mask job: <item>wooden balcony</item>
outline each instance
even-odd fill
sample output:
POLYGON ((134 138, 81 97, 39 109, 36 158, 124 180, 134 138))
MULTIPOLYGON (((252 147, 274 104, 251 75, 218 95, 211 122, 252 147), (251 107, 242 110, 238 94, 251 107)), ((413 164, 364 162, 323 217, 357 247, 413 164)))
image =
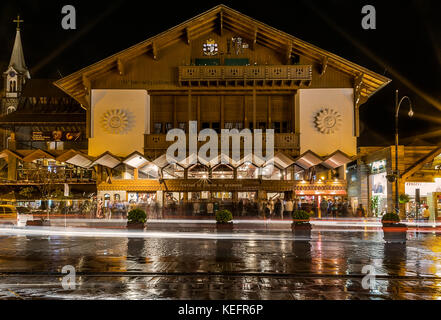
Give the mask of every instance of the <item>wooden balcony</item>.
POLYGON ((180 66, 178 71, 179 77, 179 84, 182 86, 207 86, 211 85, 232 86, 299 86, 302 84, 309 84, 312 79, 312 65, 277 65, 275 66, 180 66))
MULTIPOLYGON (((297 151, 300 145, 299 142, 299 135, 292 133, 278 133, 274 135, 274 144, 276 150, 288 150, 297 151)), ((145 145, 144 147, 145 151, 164 151, 174 142, 166 141, 166 134, 145 134, 145 145)), ((198 142, 198 148, 206 143, 204 142, 198 142)), ((219 134, 219 149, 221 145, 219 134)), ((265 138, 265 134, 263 134, 263 138, 265 138)), ((265 146, 265 143, 262 144, 265 146)))

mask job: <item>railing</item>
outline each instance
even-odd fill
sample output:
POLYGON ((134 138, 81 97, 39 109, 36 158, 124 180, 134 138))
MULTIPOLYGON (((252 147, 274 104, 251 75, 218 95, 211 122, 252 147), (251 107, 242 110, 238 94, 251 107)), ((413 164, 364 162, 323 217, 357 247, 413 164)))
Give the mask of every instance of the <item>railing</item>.
MULTIPOLYGON (((274 145, 275 149, 298 149, 300 145, 299 142, 299 135, 294 133, 275 133, 274 136, 274 145)), ((166 134, 145 134, 145 143, 144 150, 165 150, 174 142, 166 141, 166 134)), ((198 142, 198 147, 202 146, 206 142, 198 142)), ((221 147, 220 140, 221 136, 219 134, 219 148, 221 147)), ((263 141, 263 148, 265 145, 265 140, 263 141)), ((265 134, 263 134, 263 139, 265 138, 265 134)), ((188 140, 188 134, 187 137, 188 140)))
POLYGON ((179 66, 179 82, 194 81, 218 81, 241 80, 245 81, 262 80, 266 81, 279 80, 284 80, 305 81, 312 80, 312 65, 281 65, 277 66, 179 66))

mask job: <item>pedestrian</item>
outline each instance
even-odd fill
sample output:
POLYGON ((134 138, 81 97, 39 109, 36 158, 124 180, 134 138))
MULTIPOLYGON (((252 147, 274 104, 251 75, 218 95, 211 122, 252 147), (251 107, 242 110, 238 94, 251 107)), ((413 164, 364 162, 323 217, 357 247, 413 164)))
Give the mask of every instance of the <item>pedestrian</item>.
POLYGON ((323 198, 320 203, 320 208, 321 216, 325 216, 327 212, 328 204, 328 203, 325 198, 323 198))
POLYGON ((279 205, 279 213, 282 220, 284 217, 284 206, 283 202, 279 197, 278 201, 279 205))
POLYGON ((101 217, 102 219, 102 206, 103 202, 102 199, 99 199, 97 207, 96 216, 96 217, 100 219, 101 217))
POLYGON ((329 199, 328 202, 327 212, 327 216, 331 216, 332 212, 332 205, 333 203, 331 199, 329 199))
POLYGON ((335 200, 332 204, 331 211, 332 211, 332 215, 334 219, 337 217, 338 207, 338 205, 336 201, 335 200))
POLYGON ((357 209, 357 217, 365 217, 365 209, 364 209, 362 204, 359 204, 358 208, 357 209))
POLYGON ((207 214, 209 215, 213 215, 213 211, 214 207, 212 202, 209 202, 207 205, 207 214))
POLYGON ((422 215, 423 215, 423 220, 428 221, 430 217, 430 210, 429 210, 427 205, 425 205, 424 208, 422 215))
POLYGON ((291 199, 288 199, 285 204, 285 211, 286 211, 288 216, 291 217, 292 217, 293 207, 293 203, 291 199))

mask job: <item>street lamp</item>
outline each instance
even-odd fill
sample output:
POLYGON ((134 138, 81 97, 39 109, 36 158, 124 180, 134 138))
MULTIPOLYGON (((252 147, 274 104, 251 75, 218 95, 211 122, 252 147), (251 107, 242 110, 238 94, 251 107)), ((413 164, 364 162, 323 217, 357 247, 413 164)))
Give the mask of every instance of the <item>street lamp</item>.
POLYGON ((398 122, 399 110, 402 102, 407 99, 409 103, 410 107, 408 115, 409 117, 413 117, 414 113, 412 107, 412 103, 409 97, 407 96, 402 97, 399 101, 399 95, 398 90, 396 90, 395 101, 395 170, 394 174, 395 178, 395 209, 397 214, 399 214, 399 192, 398 190, 400 174, 398 168, 398 147, 399 139, 398 126, 398 122))

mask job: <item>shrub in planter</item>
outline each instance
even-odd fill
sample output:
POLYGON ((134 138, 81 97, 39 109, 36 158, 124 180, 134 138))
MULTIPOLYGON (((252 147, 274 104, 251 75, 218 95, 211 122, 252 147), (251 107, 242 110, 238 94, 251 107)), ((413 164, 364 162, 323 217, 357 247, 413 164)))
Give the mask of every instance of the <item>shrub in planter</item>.
POLYGON ((147 216, 144 210, 136 208, 137 209, 132 209, 128 214, 127 228, 130 229, 144 229, 147 218, 147 216))
POLYGON ((215 215, 216 219, 216 227, 219 229, 230 229, 230 231, 233 227, 233 224, 232 219, 233 221, 233 216, 231 212, 228 210, 218 210, 215 215))
POLYGON ((293 221, 292 226, 291 224, 292 230, 296 237, 297 236, 304 238, 310 239, 311 237, 311 233, 312 227, 309 221, 310 221, 310 216, 307 211, 301 210, 295 210, 292 215, 293 221))
POLYGON ((26 226, 50 226, 50 221, 46 219, 42 218, 41 219, 35 220, 27 220, 26 222, 26 226))
POLYGON ((387 213, 382 217, 383 233, 384 237, 383 237, 386 242, 398 243, 402 243, 406 242, 407 228, 405 224, 400 223, 400 219, 397 213, 387 213))

